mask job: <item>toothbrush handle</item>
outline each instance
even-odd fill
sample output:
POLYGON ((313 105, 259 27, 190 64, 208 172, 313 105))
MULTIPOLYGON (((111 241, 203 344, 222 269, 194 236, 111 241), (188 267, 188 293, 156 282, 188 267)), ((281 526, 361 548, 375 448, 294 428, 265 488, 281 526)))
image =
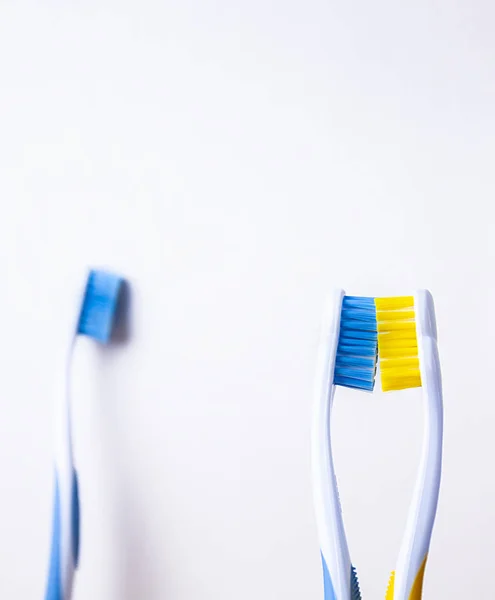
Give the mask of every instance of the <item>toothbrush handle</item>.
POLYGON ((63 479, 56 470, 55 477, 55 485, 53 509, 51 549, 45 600, 70 600, 72 593, 72 583, 74 571, 78 564, 80 529, 80 512, 79 503, 78 480, 76 471, 72 468, 72 475, 69 479, 68 486, 63 486, 63 479), (64 494, 65 489, 68 493, 64 494))
POLYGON ((314 407, 312 433, 312 472, 314 503, 323 570, 325 600, 359 600, 357 580, 351 564, 344 526, 332 454, 331 439, 331 414, 335 389, 333 383, 335 359, 340 325, 340 316, 344 292, 340 289, 327 303, 324 318, 319 350, 314 395, 314 407))
POLYGON ((324 588, 324 600, 354 600, 350 593, 353 588, 353 575, 344 526, 337 484, 332 455, 330 432, 330 415, 334 386, 331 387, 329 402, 319 421, 319 425, 315 423, 316 430, 313 435, 313 480, 315 511, 319 538, 323 572, 324 588))
POLYGON ((395 594, 389 600, 421 600, 424 574, 437 508, 441 475, 443 432, 443 403, 440 365, 436 339, 425 335, 419 344, 422 383, 424 396, 425 429, 421 462, 399 557, 395 578, 395 594))

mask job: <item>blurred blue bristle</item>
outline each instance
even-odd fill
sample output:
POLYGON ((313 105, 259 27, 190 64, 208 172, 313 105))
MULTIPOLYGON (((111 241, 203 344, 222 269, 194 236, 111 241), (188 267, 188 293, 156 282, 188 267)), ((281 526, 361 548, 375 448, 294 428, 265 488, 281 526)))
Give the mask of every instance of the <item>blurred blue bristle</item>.
POLYGON ((377 343, 377 324, 375 303, 373 298, 349 296, 344 296, 342 306, 339 337, 334 376, 334 383, 337 385, 369 391, 373 391, 376 371, 377 343))
POLYGON ((110 339, 112 332, 116 310, 123 279, 116 275, 100 270, 91 270, 88 277, 85 293, 80 315, 78 327, 78 334, 86 335, 95 339, 103 343, 107 343, 110 339))

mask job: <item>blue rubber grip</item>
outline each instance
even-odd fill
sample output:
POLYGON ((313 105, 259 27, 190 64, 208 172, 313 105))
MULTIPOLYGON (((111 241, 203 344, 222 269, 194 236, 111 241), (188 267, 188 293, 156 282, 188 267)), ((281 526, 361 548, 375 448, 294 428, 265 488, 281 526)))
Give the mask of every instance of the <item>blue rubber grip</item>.
POLYGON ((336 598, 333 586, 331 579, 326 562, 322 553, 321 557, 322 561, 323 572, 324 586, 324 600, 336 600, 336 598))
POLYGON ((62 592, 61 569, 60 561, 61 555, 60 541, 61 535, 60 495, 58 481, 58 477, 55 478, 55 488, 53 514, 52 527, 52 536, 49 569, 45 600, 63 600, 62 592))
MULTIPOLYGON (((50 557, 47 586, 45 596, 45 600, 64 600, 63 595, 61 569, 61 523, 60 494, 58 478, 56 475, 55 480, 55 487, 53 513, 52 528, 52 535, 50 557)), ((73 475, 72 491, 71 514, 71 527, 72 549, 74 564, 77 567, 79 555, 80 531, 80 511, 77 473, 74 470, 73 475)))
POLYGON ((73 557, 75 568, 77 568, 79 559, 80 539, 80 511, 79 494, 78 477, 75 470, 73 473, 72 502, 71 524, 72 528, 72 545, 73 557))

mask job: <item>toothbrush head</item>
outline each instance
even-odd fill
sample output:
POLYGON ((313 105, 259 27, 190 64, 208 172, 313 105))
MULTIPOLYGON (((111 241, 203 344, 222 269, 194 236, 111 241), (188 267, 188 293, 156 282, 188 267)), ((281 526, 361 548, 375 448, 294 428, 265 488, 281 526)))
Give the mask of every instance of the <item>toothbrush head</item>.
POLYGON ((382 391, 389 391, 421 387, 421 380, 414 302, 413 296, 405 297, 379 298, 375 299, 378 327, 378 345, 380 360, 380 368, 382 387, 382 391))
POLYGON ((369 391, 373 391, 376 371, 377 347, 377 328, 375 303, 373 298, 349 296, 344 296, 341 309, 339 338, 337 347, 334 377, 334 384, 337 385, 369 391))
POLYGON ((109 342, 112 334, 117 306, 123 281, 123 279, 117 275, 100 270, 91 270, 88 276, 81 310, 79 318, 77 333, 82 335, 86 335, 105 344, 109 342))

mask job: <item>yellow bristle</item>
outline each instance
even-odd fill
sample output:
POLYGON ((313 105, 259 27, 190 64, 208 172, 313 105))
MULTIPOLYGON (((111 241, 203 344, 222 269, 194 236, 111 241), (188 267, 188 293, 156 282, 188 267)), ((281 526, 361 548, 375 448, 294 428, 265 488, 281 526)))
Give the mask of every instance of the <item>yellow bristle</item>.
MULTIPOLYGON (((388 347, 385 349, 380 349, 380 360, 385 359, 400 358, 406 356, 414 356, 418 351, 417 346, 413 347, 388 347)), ((383 366, 381 363, 381 369, 383 366)))
POLYGON ((377 311, 378 346, 382 387, 383 391, 391 391, 417 387, 421 387, 421 380, 415 320, 414 300, 412 296, 392 298, 378 298, 374 300, 377 311))
POLYGON ((383 334, 382 337, 382 342, 396 342, 403 341, 404 343, 403 345, 413 346, 417 345, 415 328, 410 328, 403 330, 397 330, 391 331, 386 328, 380 328, 381 323, 378 328, 379 333, 383 334))
POLYGON ((397 368, 404 368, 411 369, 409 368, 419 369, 419 358, 406 358, 398 357, 396 358, 389 358, 383 362, 381 366, 382 370, 384 369, 397 368))
POLYGON ((414 319, 415 314, 413 310, 381 310, 377 312, 377 321, 395 320, 399 320, 414 319))
POLYGON ((394 598, 395 578, 395 571, 391 573, 391 574, 387 588, 387 590, 385 600, 393 600, 394 598))
POLYGON ((378 332, 402 332, 415 332, 415 324, 414 320, 400 320, 402 321, 394 320, 387 321, 378 322, 378 332))
POLYGON ((382 372, 382 389, 384 392, 421 387, 421 378, 419 373, 416 375, 411 374, 414 370, 402 371, 398 370, 393 376, 386 372, 382 372))
POLYGON ((377 311, 403 310, 408 309, 414 311, 414 298, 411 296, 405 296, 401 297, 379 298, 375 298, 375 304, 377 311))

